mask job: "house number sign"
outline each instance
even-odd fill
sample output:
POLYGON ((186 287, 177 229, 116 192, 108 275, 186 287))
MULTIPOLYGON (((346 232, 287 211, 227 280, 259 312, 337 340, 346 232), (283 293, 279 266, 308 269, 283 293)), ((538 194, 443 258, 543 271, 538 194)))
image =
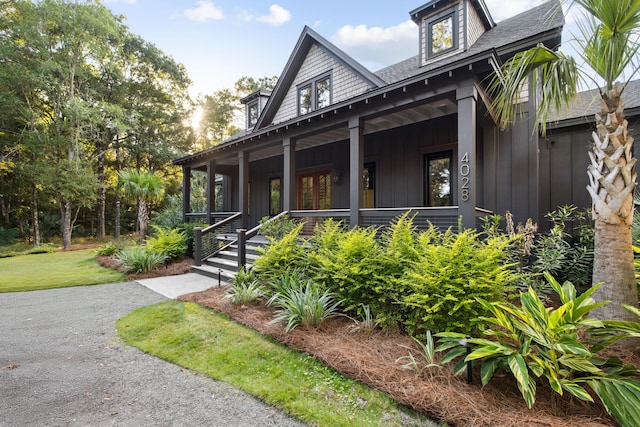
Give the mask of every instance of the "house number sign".
POLYGON ((469 161, 469 156, 468 152, 465 152, 460 160, 459 172, 461 181, 461 190, 460 199, 465 202, 469 200, 469 194, 471 182, 470 181, 470 177, 471 167, 469 161))

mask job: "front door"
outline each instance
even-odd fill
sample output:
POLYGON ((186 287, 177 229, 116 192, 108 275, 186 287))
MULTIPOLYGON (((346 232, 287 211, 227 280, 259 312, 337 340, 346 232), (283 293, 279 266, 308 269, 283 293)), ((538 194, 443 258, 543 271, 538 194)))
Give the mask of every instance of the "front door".
MULTIPOLYGON (((323 171, 309 174, 302 174, 298 176, 298 209, 305 210, 316 210, 331 209, 331 171, 323 171)), ((319 216, 306 217, 306 223, 302 231, 303 234, 312 234, 315 227, 323 218, 319 216)))
POLYGON ((305 210, 314 210, 331 209, 331 171, 324 171, 310 174, 302 174, 298 176, 298 209, 305 210))

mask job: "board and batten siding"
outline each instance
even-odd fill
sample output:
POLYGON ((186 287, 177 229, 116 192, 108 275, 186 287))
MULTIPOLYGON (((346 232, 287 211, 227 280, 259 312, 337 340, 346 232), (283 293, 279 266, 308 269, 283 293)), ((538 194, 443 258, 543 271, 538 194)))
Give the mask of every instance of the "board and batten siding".
POLYGON ((274 116, 273 123, 280 123, 296 117, 298 114, 298 97, 297 90, 299 85, 321 75, 331 72, 332 76, 332 103, 334 104, 359 95, 371 89, 372 85, 360 77, 348 67, 339 61, 325 49, 315 43, 310 49, 293 82, 283 100, 278 111, 274 116))

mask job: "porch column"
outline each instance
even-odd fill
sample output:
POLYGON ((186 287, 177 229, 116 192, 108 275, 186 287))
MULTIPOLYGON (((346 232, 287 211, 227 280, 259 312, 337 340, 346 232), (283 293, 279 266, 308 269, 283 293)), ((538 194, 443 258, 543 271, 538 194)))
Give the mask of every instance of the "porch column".
POLYGON ((245 151, 241 151, 238 153, 239 167, 239 180, 238 184, 239 192, 239 196, 238 200, 239 206, 239 211, 242 213, 241 228, 245 229, 248 228, 249 216, 248 208, 249 206, 249 193, 248 195, 249 187, 249 153, 245 151))
POLYGON ((462 217, 462 224, 464 228, 475 228, 476 188, 476 108, 478 94, 475 87, 472 83, 471 85, 458 89, 456 95, 458 106, 458 129, 457 194, 459 213, 462 217))
POLYGON ((290 211, 296 208, 296 195, 297 191, 296 172, 296 154, 295 150, 296 146, 296 140, 289 138, 285 138, 283 141, 283 155, 284 159, 283 176, 283 180, 282 207, 283 211, 290 211))
POLYGON ((363 205, 362 201, 363 197, 363 182, 362 173, 364 165, 363 162, 364 136, 364 127, 360 118, 354 118, 349 120, 350 152, 349 165, 350 175, 349 179, 350 199, 350 227, 353 228, 359 225, 359 211, 363 205))
POLYGON ((215 210, 215 188, 216 160, 209 160, 206 165, 207 169, 207 183, 206 187, 207 207, 207 222, 209 225, 213 224, 212 218, 212 214, 215 210))
POLYGON ((183 177, 182 183, 183 199, 183 223, 188 221, 187 215, 191 210, 190 202, 191 184, 191 167, 183 165, 182 167, 183 177))

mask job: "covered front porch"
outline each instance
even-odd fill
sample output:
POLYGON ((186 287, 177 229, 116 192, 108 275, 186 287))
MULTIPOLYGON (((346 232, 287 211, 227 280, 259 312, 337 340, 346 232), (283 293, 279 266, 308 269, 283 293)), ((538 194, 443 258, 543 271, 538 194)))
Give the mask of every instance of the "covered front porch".
POLYGON ((496 153, 484 149, 485 134, 495 132, 495 125, 488 114, 483 89, 474 79, 470 78, 463 83, 433 84, 424 79, 388 88, 385 92, 356 98, 350 102, 254 132, 177 161, 183 167, 184 221, 197 220, 212 224, 237 212, 238 228, 249 229, 257 226, 262 218, 285 212, 295 218, 306 218, 311 225, 325 217, 339 218, 351 227, 388 224, 393 218, 409 210, 417 213, 416 223, 425 228, 429 222, 441 227, 458 227, 459 219, 465 228, 477 227, 477 217, 493 210, 482 204, 485 199, 496 199, 497 187, 483 184, 495 178, 495 173, 484 171, 481 166, 496 153), (204 212, 193 212, 190 199, 192 170, 206 172, 206 208, 204 212))

